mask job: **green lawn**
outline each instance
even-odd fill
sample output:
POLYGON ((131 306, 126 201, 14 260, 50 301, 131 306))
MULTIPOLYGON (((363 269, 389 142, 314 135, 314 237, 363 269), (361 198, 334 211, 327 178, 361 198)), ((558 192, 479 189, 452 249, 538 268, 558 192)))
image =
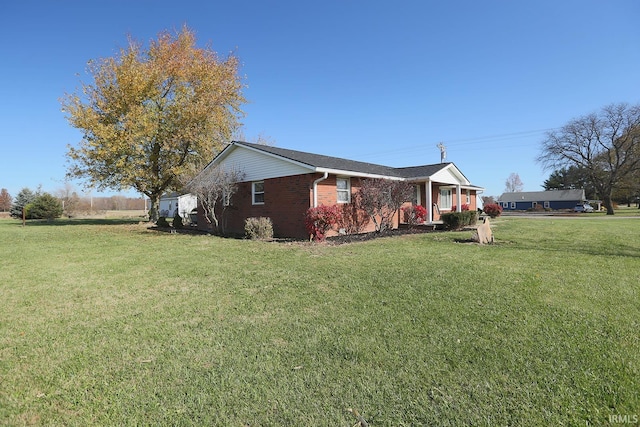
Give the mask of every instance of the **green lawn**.
POLYGON ((19 221, 0 220, 0 423, 7 425, 95 425, 352 426, 358 421, 348 408, 356 409, 371 426, 488 426, 607 425, 611 415, 640 415, 640 218, 587 218, 570 219, 534 219, 498 218, 494 223, 496 245, 482 246, 466 243, 472 232, 432 233, 381 239, 341 246, 259 242, 154 232, 130 221, 62 221, 21 227, 19 221))

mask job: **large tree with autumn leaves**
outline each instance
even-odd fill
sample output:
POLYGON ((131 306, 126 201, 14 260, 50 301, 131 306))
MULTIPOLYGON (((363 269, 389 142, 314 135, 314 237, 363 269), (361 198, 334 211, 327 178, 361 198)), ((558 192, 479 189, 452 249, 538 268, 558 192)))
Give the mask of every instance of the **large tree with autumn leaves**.
POLYGON ((239 59, 232 55, 222 58, 209 48, 197 48, 194 33, 185 26, 179 33, 162 32, 146 48, 140 43, 130 39, 127 47, 120 50, 117 55, 88 62, 88 73, 94 81, 90 83, 82 83, 80 93, 66 94, 61 103, 71 125, 82 132, 83 137, 77 146, 70 145, 67 156, 70 161, 68 175, 73 178, 84 178, 89 185, 101 189, 116 189, 133 188, 149 197, 151 201, 150 220, 157 220, 160 195, 167 191, 177 189, 180 184, 179 177, 194 172, 194 166, 210 160, 231 137, 240 125, 239 121, 243 114, 241 106, 245 101, 242 92, 244 85, 238 73, 239 59))

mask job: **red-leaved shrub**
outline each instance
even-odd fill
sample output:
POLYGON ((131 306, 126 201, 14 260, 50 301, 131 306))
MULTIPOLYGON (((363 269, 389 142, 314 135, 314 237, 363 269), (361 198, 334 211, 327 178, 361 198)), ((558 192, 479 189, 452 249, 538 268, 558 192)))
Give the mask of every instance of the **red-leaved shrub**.
POLYGON ((308 209, 305 214, 305 228, 311 239, 318 241, 323 241, 326 237, 326 233, 341 219, 341 209, 336 205, 329 206, 321 205, 317 207, 308 209))
POLYGON ((415 225, 423 223, 426 219, 427 215, 427 209, 420 205, 412 205, 401 209, 404 213, 405 217, 405 222, 411 226, 415 226, 415 225))
POLYGON ((496 217, 500 216, 503 210, 502 206, 498 205, 500 204, 485 204, 483 208, 483 211, 492 218, 496 218, 496 217))
MULTIPOLYGON (((469 204, 462 204, 461 207, 461 211, 469 211, 470 209, 470 208, 469 204)), ((452 213, 453 212, 457 211, 457 205, 453 205, 451 209, 452 213)))

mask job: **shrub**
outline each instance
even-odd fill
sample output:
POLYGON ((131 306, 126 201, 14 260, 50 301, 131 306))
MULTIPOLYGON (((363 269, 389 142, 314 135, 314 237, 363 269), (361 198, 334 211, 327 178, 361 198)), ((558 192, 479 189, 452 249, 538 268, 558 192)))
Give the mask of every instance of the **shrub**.
POLYGON ((440 215, 446 229, 452 230, 456 230, 468 226, 475 225, 477 221, 478 216, 476 211, 468 211, 457 212, 451 212, 440 215))
POLYGON ((327 232, 341 220, 341 209, 336 205, 329 206, 323 205, 317 207, 308 209, 305 214, 305 228, 311 239, 318 241, 322 241, 325 240, 327 232))
POLYGON ((61 216, 63 212, 62 204, 58 199, 48 193, 43 193, 35 198, 32 203, 28 204, 28 211, 30 218, 52 220, 61 216))
POLYGON ((271 219, 267 217, 252 217, 245 220, 245 233, 246 237, 252 240, 268 240, 273 238, 273 225, 271 219))
POLYGON ((501 215, 503 208, 498 204, 485 204, 483 208, 483 211, 492 218, 495 218, 501 215))
POLYGON ((158 218, 156 225, 159 227, 169 227, 169 224, 164 216, 162 216, 158 218))
POLYGON ((361 181, 359 190, 352 195, 352 202, 360 209, 367 213, 374 224, 377 232, 384 231, 393 228, 393 218, 405 201, 411 200, 414 190, 414 186, 408 182, 383 179, 365 179, 361 181))
POLYGON ((345 203, 338 205, 341 211, 340 218, 336 224, 336 228, 341 229, 347 234, 357 234, 363 232, 370 220, 368 214, 363 210, 358 208, 357 203, 345 203))
MULTIPOLYGON (((10 216, 17 218, 22 218, 23 214, 23 209, 27 207, 31 203, 35 200, 38 195, 27 188, 23 188, 18 194, 15 198, 12 205, 10 209, 10 216)), ((26 208, 25 211, 25 218, 30 218, 26 214, 26 208)))
POLYGON ((172 224, 175 229, 182 229, 183 227, 184 226, 182 217, 179 215, 175 215, 173 219, 173 220, 172 224))
POLYGON ((422 223, 426 220, 427 214, 426 208, 420 205, 412 205, 402 209, 405 217, 405 222, 410 226, 414 226, 422 223))

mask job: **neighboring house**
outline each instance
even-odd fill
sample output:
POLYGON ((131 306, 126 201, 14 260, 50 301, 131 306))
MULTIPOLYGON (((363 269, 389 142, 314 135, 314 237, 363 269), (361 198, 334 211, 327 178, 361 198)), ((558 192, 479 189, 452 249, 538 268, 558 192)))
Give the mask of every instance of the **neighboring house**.
POLYGON ((496 202, 501 205, 504 211, 513 210, 552 209, 551 210, 573 209, 578 204, 586 201, 584 189, 574 189, 570 190, 560 190, 529 192, 515 192, 503 193, 496 202))
MULTIPOLYGON (((246 175, 225 210, 226 230, 231 233, 244 233, 244 220, 250 217, 268 217, 272 219, 275 237, 308 238, 304 224, 304 215, 309 208, 321 205, 340 205, 348 212, 352 196, 359 188, 361 179, 378 178, 407 181, 415 184, 415 194, 412 203, 425 206, 428 216, 426 223, 431 224, 440 219, 441 213, 450 212, 454 207, 459 211, 464 203, 473 211, 477 208, 477 195, 484 189, 473 185, 452 162, 411 167, 397 168, 251 143, 234 141, 218 154, 206 168, 221 166, 241 170, 246 175)), ((372 231, 375 226, 370 222, 361 232, 372 231)), ((394 219, 394 227, 398 226, 402 219, 398 214, 394 219)), ((201 226, 207 222, 199 220, 201 226)), ((198 215, 203 216, 201 207, 198 215)))
POLYGON ((166 217, 173 217, 177 214, 181 216, 183 219, 187 219, 192 211, 197 208, 197 197, 192 194, 182 194, 175 192, 161 196, 159 203, 159 216, 166 217))

